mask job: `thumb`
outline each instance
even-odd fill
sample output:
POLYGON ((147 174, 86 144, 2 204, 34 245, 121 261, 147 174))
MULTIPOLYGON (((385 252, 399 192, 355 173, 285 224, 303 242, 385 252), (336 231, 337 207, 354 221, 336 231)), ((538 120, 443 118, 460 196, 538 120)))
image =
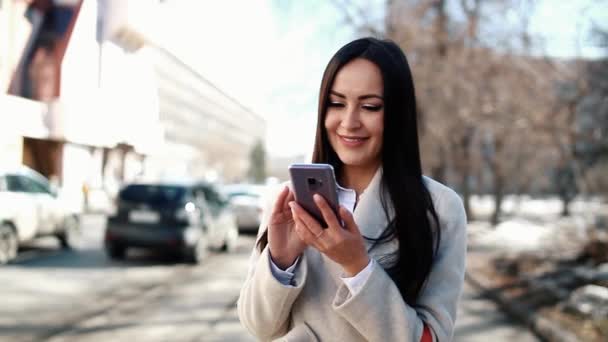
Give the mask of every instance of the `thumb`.
POLYGON ((352 233, 360 234, 357 224, 356 224, 352 215, 350 211, 343 206, 340 206, 339 211, 340 217, 344 223, 344 228, 348 231, 352 233))

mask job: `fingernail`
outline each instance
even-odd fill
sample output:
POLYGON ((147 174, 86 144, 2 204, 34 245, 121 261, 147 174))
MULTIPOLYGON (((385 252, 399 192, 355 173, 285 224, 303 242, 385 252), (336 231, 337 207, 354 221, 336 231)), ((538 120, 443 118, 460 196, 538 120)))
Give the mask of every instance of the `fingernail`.
POLYGON ((293 211, 294 208, 294 203, 295 202, 291 201, 289 202, 288 203, 288 204, 293 211))
POLYGON ((317 194, 315 194, 314 193, 313 198, 315 201, 319 201, 321 198, 321 196, 317 194))

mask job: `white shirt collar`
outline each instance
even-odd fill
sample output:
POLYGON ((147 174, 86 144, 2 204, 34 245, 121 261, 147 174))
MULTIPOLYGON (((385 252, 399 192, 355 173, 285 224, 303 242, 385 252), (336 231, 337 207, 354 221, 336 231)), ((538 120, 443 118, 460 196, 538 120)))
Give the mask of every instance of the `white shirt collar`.
POLYGON ((342 187, 338 183, 337 187, 338 197, 339 204, 343 206, 347 209, 352 213, 354 212, 354 208, 356 203, 356 194, 355 190, 342 187))
MULTIPOLYGON (((345 188, 337 184, 338 200, 340 205, 344 206, 347 209, 353 214, 354 212, 355 205, 357 201, 357 195, 354 189, 345 188)), ((360 194, 360 198, 370 186, 373 180, 373 178, 364 191, 360 194)), ((374 179, 381 168, 381 165, 376 172, 374 179)))

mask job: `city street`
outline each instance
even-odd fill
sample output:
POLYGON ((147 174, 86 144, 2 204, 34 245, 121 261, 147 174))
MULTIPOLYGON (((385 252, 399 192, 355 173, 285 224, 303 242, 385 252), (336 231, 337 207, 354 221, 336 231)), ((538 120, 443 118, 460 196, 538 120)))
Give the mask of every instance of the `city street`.
MULTIPOLYGON (((242 237, 237 253, 229 254, 214 252, 200 266, 191 266, 148 253, 134 251, 126 262, 110 262, 100 248, 104 218, 100 216, 88 216, 83 219, 85 239, 82 249, 74 252, 60 250, 53 239, 42 239, 33 246, 21 251, 18 259, 1 269, 0 281, 3 285, 3 303, 0 309, 0 340, 5 341, 119 341, 136 340, 159 341, 254 341, 239 324, 235 305, 240 287, 246 273, 248 256, 253 243, 253 236, 242 237)), ((467 286, 460 308, 455 341, 508 341, 535 341, 534 337, 524 328, 515 324, 501 314, 493 303, 479 297, 472 287, 467 286)))
POLYGON ((235 305, 239 289, 247 268, 247 258, 253 238, 245 238, 237 253, 230 255, 215 252, 199 266, 192 266, 156 255, 135 251, 126 262, 114 262, 107 259, 101 248, 103 218, 98 216, 84 218, 85 241, 82 250, 72 252, 59 250, 54 239, 41 239, 35 247, 21 252, 17 260, 1 269, 0 281, 3 285, 3 303, 0 312, 0 341, 125 341, 131 339, 185 341, 199 340, 210 341, 235 341, 252 340, 241 327, 236 314, 235 305))
MULTIPOLYGON (((353 190, 336 192, 339 204, 357 205, 357 223, 367 237, 385 237, 382 227, 397 227, 396 255, 375 250, 390 263, 395 256, 441 274, 425 284, 411 267, 396 267, 408 280, 401 287, 421 283, 432 296, 429 310, 441 327, 433 326, 442 342, 447 328, 456 342, 497 341, 608 342, 608 53, 608 8, 605 1, 469 1, 459 0, 357 1, 210 1, 62 0, 0 0, 0 342, 211 341, 256 341, 239 321, 236 305, 247 274, 256 228, 281 184, 288 182, 300 205, 313 193, 335 198, 334 183, 353 190), (465 284, 459 303, 452 293, 464 272, 465 284), (133 249, 128 246, 158 246, 166 251, 133 249), (448 301, 451 312, 432 306, 448 301), (428 252, 437 241, 434 261, 428 252), (301 178, 294 169, 306 169, 301 178)), ((356 323, 338 320, 331 324, 325 319, 339 314, 313 289, 334 296, 335 263, 314 257, 308 268, 316 271, 293 306, 284 307, 290 318, 305 317, 309 339, 324 328, 323 340, 350 340, 356 323)), ((359 259, 340 243, 326 250, 344 266, 359 259)), ((368 319, 370 303, 361 310, 353 300, 357 319, 368 319)), ((388 331, 396 331, 401 321, 391 314, 388 331)), ((264 298, 277 299, 276 291, 265 288, 264 298)), ((412 300, 412 307, 422 311, 424 302, 412 300)), ((250 312, 260 320, 261 310, 257 306, 250 312)), ((395 339, 410 339, 406 331, 395 339)))

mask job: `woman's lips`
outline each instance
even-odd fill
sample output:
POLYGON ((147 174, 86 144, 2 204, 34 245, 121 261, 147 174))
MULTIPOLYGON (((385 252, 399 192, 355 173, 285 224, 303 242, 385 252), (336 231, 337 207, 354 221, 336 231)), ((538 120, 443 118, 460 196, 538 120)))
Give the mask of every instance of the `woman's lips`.
POLYGON ((338 135, 339 139, 343 145, 347 146, 348 147, 358 147, 362 145, 367 141, 368 137, 347 136, 338 135))

